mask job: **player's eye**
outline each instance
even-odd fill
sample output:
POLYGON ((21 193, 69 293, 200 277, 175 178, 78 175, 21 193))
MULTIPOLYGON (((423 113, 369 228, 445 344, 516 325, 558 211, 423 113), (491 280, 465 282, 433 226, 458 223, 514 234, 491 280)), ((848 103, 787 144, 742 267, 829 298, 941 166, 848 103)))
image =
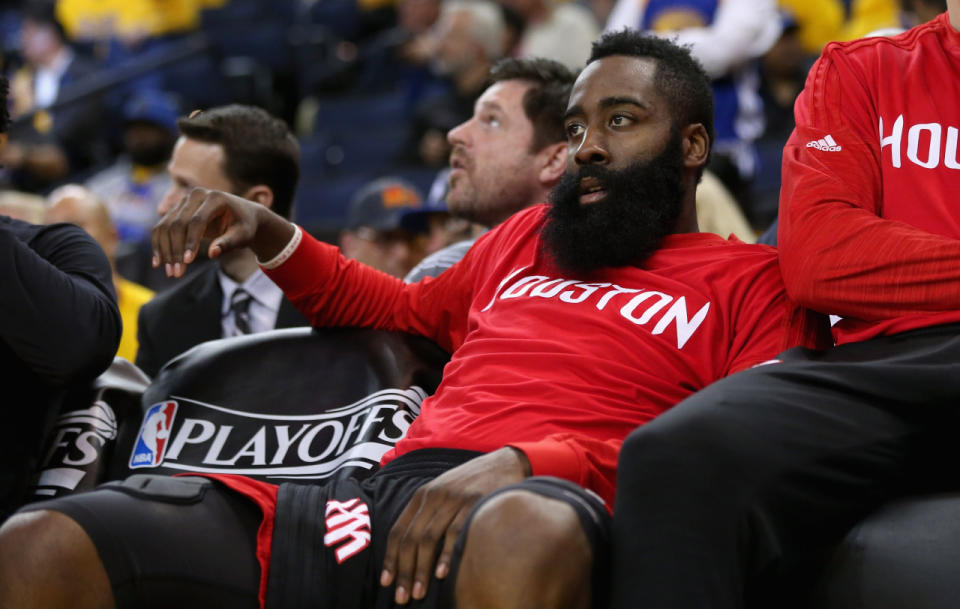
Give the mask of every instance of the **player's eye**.
POLYGON ((566 132, 568 138, 574 138, 582 134, 584 129, 583 125, 579 123, 573 122, 567 124, 565 128, 566 132))

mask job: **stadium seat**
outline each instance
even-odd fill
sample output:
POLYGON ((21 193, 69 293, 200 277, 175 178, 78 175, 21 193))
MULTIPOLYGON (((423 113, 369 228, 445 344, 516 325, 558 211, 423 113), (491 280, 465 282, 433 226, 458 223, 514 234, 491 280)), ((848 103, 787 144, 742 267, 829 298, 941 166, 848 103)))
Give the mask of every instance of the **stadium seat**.
POLYGON ((293 479, 312 480, 338 475, 364 476, 376 470, 381 456, 401 437, 419 410, 421 401, 436 389, 448 355, 428 340, 401 333, 351 328, 317 330, 297 328, 206 342, 169 361, 151 382, 131 363, 118 359, 90 390, 77 395, 66 405, 50 439, 35 495, 37 499, 88 489, 98 483, 138 473, 173 474, 184 471, 239 473, 274 482, 293 479))
POLYGON ((956 573, 960 558, 960 493, 943 493, 907 498, 888 504, 855 527, 838 548, 824 572, 808 609, 955 609, 960 601, 960 580, 956 573))

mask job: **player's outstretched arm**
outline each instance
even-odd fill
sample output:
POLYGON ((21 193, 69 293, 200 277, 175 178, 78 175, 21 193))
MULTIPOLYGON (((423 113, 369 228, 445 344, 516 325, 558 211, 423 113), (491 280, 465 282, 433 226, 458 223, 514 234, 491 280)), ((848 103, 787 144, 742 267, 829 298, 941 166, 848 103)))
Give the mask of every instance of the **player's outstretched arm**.
POLYGON ((390 531, 380 583, 384 586, 395 584, 395 603, 406 604, 411 598, 419 600, 425 597, 432 572, 439 579, 445 578, 449 572, 454 545, 473 506, 484 496, 498 489, 523 480, 531 474, 530 467, 524 454, 517 449, 506 447, 471 460, 445 473, 418 489, 390 531), (435 550, 442 538, 443 544, 438 557, 435 550))
POLYGON ((184 274, 186 265, 194 261, 202 239, 209 239, 208 254, 210 258, 215 258, 226 252, 245 247, 250 248, 262 262, 275 257, 289 243, 297 229, 292 223, 259 204, 231 194, 195 187, 183 200, 166 214, 154 228, 152 233, 153 267, 164 266, 168 276, 180 277, 184 274))

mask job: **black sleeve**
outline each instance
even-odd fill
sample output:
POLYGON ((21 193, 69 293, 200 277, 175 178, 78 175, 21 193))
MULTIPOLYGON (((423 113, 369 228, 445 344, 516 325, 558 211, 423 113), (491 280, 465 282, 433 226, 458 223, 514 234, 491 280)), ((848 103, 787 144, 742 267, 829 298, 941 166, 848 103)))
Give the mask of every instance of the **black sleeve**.
POLYGON ((156 346, 151 332, 150 313, 149 303, 140 308, 138 315, 138 348, 135 360, 135 365, 152 378, 155 377, 160 367, 157 361, 156 346))
POLYGON ((79 227, 62 224, 40 227, 0 218, 0 337, 26 366, 48 382, 55 385, 95 377, 111 363, 120 340, 121 322, 112 283, 112 274, 107 258, 97 243, 79 227))

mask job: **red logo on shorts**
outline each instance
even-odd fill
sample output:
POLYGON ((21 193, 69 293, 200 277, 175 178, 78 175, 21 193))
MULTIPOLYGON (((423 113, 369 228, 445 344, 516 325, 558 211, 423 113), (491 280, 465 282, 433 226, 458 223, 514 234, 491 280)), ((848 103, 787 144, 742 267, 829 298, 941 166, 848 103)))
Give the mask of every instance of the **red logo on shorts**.
POLYGON ((326 533, 324 537, 324 546, 331 547, 343 542, 335 551, 338 564, 343 562, 369 546, 371 538, 370 519, 367 504, 359 499, 355 498, 345 502, 329 500, 326 506, 325 517, 326 533))

